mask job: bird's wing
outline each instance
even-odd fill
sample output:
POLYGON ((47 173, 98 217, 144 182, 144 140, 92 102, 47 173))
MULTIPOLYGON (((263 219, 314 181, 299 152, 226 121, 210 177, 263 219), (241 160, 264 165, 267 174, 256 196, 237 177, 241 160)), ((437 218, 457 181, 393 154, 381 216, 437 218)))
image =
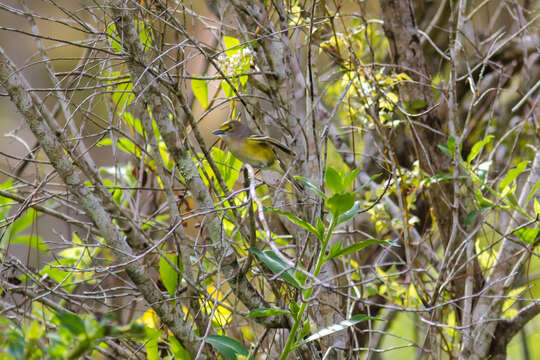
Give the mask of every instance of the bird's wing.
POLYGON ((266 136, 257 135, 253 135, 249 137, 249 138, 255 141, 265 142, 269 143, 273 146, 277 147, 279 149, 288 154, 292 154, 292 152, 288 147, 277 140, 273 138, 266 136))

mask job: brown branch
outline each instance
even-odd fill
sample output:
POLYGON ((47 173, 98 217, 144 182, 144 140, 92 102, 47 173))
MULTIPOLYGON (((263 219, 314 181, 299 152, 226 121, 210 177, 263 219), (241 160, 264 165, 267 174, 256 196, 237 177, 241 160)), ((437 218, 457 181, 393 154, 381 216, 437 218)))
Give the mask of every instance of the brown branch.
POLYGON ((141 292, 145 299, 154 309, 173 333, 184 345, 191 354, 196 354, 198 341, 191 328, 183 320, 181 312, 177 311, 162 295, 155 283, 148 275, 143 264, 138 261, 133 261, 133 252, 118 229, 111 220, 111 215, 105 208, 100 200, 86 185, 66 153, 64 148, 49 126, 43 119, 43 104, 38 102, 37 98, 31 96, 28 91, 30 87, 26 80, 20 75, 12 62, 7 56, 3 48, 0 48, 0 79, 9 94, 12 101, 24 117, 27 124, 41 145, 58 174, 67 186, 69 191, 77 200, 80 206, 92 220, 109 246, 113 249, 119 261, 126 264, 125 270, 129 277, 141 292))

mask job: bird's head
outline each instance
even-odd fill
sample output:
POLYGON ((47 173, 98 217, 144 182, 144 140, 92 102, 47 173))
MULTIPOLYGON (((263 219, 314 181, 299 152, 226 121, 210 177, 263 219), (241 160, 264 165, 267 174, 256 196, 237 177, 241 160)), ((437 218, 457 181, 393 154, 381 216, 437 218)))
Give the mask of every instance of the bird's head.
POLYGON ((238 121, 228 121, 223 124, 217 129, 213 131, 213 134, 221 137, 225 137, 242 138, 249 137, 252 133, 251 129, 246 125, 238 121))

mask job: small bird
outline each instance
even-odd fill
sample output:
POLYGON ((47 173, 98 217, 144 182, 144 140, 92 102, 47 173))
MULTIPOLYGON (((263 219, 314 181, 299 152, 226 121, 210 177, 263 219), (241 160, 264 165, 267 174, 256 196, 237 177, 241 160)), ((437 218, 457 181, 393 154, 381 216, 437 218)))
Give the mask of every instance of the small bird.
MULTIPOLYGON (((220 136, 223 140, 232 154, 241 161, 249 164, 255 168, 269 170, 284 174, 285 172, 281 167, 281 162, 277 159, 275 151, 276 148, 288 154, 293 155, 292 151, 286 146, 277 140, 267 136, 256 135, 247 125, 238 121, 228 121, 221 125, 219 129, 214 130, 213 134, 220 136)), ((298 186, 298 182, 290 176, 289 179, 294 185, 298 186)))

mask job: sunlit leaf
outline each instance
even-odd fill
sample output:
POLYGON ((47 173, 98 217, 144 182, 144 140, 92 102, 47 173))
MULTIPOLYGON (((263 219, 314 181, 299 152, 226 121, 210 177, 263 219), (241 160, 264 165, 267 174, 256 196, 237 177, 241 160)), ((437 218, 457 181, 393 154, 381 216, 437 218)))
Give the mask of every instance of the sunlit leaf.
POLYGON ((471 163, 479 154, 486 145, 490 143, 494 136, 493 135, 489 135, 484 139, 475 143, 472 148, 467 158, 467 163, 471 163))
POLYGON ((343 194, 336 194, 326 200, 326 206, 333 216, 338 216, 344 213, 353 207, 355 201, 354 199, 354 195, 350 193, 343 194))
POLYGON ((192 78, 191 83, 192 90, 195 96, 203 108, 203 109, 207 109, 208 105, 208 82, 207 80, 199 79, 193 79, 192 78))
POLYGON ((350 319, 344 320, 338 323, 322 329, 318 331, 304 340, 298 346, 311 342, 343 330, 360 322, 368 320, 378 320, 380 319, 361 314, 351 317, 350 319))
POLYGON ((538 237, 540 233, 540 228, 536 227, 526 227, 516 230, 515 233, 519 239, 525 242, 533 244, 536 240, 538 237))
POLYGON ((225 52, 228 57, 230 57, 240 52, 241 51, 240 42, 237 38, 232 37, 228 36, 224 36, 223 39, 225 46, 225 52))
POLYGON ((515 179, 526 169, 527 165, 530 162, 526 161, 522 161, 514 168, 509 170, 506 175, 504 179, 501 182, 499 186, 499 191, 504 192, 506 189, 512 182, 515 179))
MULTIPOLYGON (((168 292, 170 296, 174 296, 179 282, 181 281, 182 277, 169 263, 165 258, 161 257, 159 263, 159 271, 163 284, 168 292)), ((165 254, 166 257, 174 264, 178 267, 180 271, 183 271, 183 268, 181 260, 176 254, 165 254)))
POLYGON ((190 357, 189 353, 182 345, 174 336, 175 335, 169 335, 168 337, 171 347, 171 351, 173 354, 175 359, 180 360, 192 360, 191 355, 190 357))
POLYGON ((20 235, 22 236, 17 236, 10 239, 9 240, 10 244, 24 244, 33 247, 38 250, 44 252, 46 252, 48 249, 42 238, 40 236, 26 235, 20 235))

